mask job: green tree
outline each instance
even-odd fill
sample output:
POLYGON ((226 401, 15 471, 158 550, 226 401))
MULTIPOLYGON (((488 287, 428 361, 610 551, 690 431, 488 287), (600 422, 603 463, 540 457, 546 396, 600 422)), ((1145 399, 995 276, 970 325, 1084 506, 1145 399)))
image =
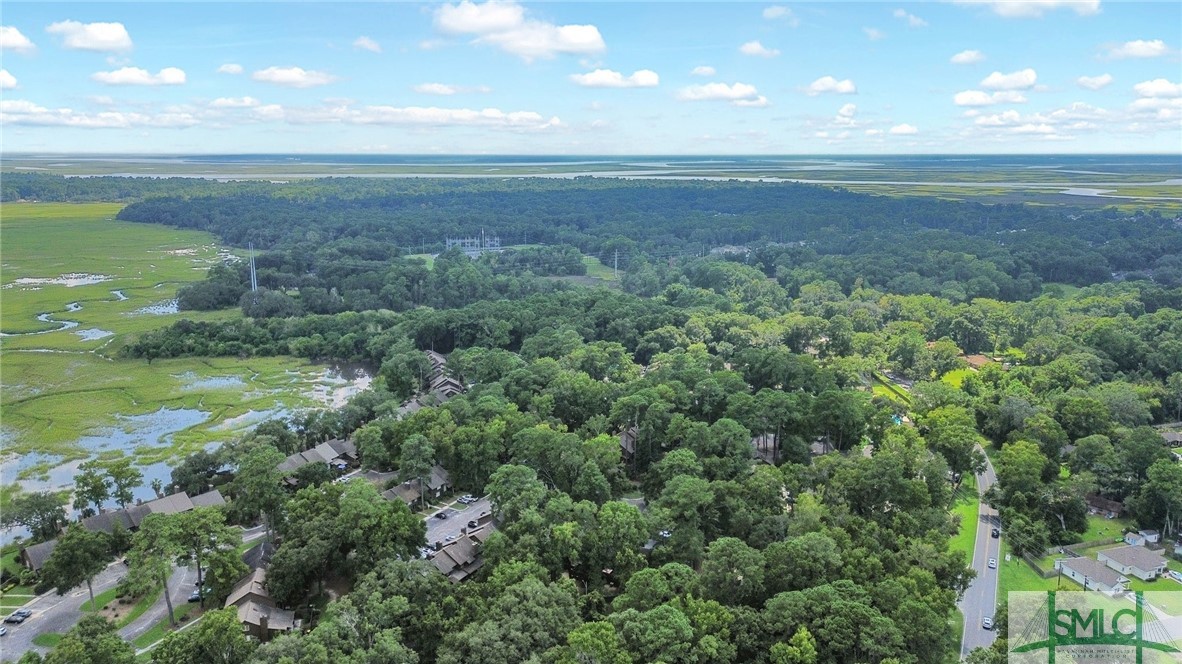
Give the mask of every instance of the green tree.
POLYGON ((546 488, 537 478, 536 472, 531 468, 525 466, 506 464, 497 469, 489 479, 486 489, 495 510, 505 518, 511 520, 517 519, 525 510, 539 506, 546 496, 546 488))
POLYGON ((132 538, 132 547, 128 555, 129 572, 127 581, 130 586, 145 589, 162 587, 170 625, 176 626, 175 616, 168 581, 173 568, 173 561, 182 551, 178 535, 175 531, 176 523, 169 515, 159 514, 149 514, 142 521, 139 529, 132 538))
POLYGON ((111 481, 98 459, 83 462, 79 467, 79 471, 74 478, 74 496, 73 507, 85 517, 99 512, 102 508, 102 504, 111 497, 111 481))
POLYGON ((117 457, 104 461, 102 465, 111 481, 111 497, 123 508, 133 500, 133 491, 142 484, 143 473, 132 465, 133 459, 120 453, 117 457))
POLYGON ((42 569, 42 578, 53 585, 57 594, 62 596, 85 581, 90 596, 92 611, 96 611, 92 582, 93 578, 105 568, 110 558, 110 551, 108 538, 104 533, 88 531, 76 524, 68 528, 65 534, 58 538, 58 542, 42 569))
POLYGON ((700 577, 700 584, 704 595, 726 604, 741 604, 758 605, 762 603, 764 590, 764 560, 760 551, 750 547, 741 540, 730 537, 722 537, 710 543, 705 554, 700 577))
POLYGON ((155 664, 243 664, 249 660, 256 647, 254 643, 246 638, 234 607, 206 612, 196 627, 168 634, 152 652, 152 659, 155 664))
POLYGON ((47 491, 30 493, 18 493, 0 513, 0 526, 7 528, 18 525, 28 528, 38 540, 52 539, 66 522, 66 513, 64 507, 67 501, 66 494, 47 491))
POLYGON ((557 664, 632 664, 633 660, 626 649, 625 643, 610 623, 602 621, 583 623, 567 636, 567 645, 559 649, 557 664))
POLYGON ((238 523, 252 523, 262 516, 269 532, 275 528, 285 496, 282 486, 282 478, 277 466, 284 460, 284 456, 271 445, 254 445, 249 448, 237 463, 237 471, 232 481, 226 485, 227 492, 233 497, 229 509, 230 516, 238 523))
POLYGON ((417 480, 420 488, 420 501, 424 501, 426 486, 435 462, 435 451, 433 443, 423 435, 416 434, 409 437, 402 443, 400 455, 399 472, 399 479, 403 481, 417 480))
POLYGON ((816 641, 806 627, 801 626, 787 643, 781 642, 773 645, 770 652, 770 659, 773 664, 815 664, 817 660, 816 641))
POLYGON ((1131 508, 1139 524, 1145 527, 1160 529, 1164 536, 1168 538, 1182 530, 1182 465, 1163 459, 1154 463, 1147 471, 1148 478, 1132 502, 1131 508))
POLYGON ((120 637, 114 624, 102 617, 95 615, 86 615, 80 619, 74 627, 70 629, 45 657, 44 664, 132 664, 135 660, 134 647, 120 637))
MULTIPOLYGON (((204 587, 205 581, 204 572, 209 559, 216 557, 229 559, 219 561, 219 566, 224 566, 228 561, 230 569, 222 572, 232 574, 237 570, 240 576, 248 571, 237 553, 237 547, 243 542, 241 529, 227 525, 223 511, 215 507, 200 507, 195 509, 169 516, 172 522, 170 530, 175 539, 179 551, 178 562, 183 565, 191 561, 197 567, 197 584, 199 588, 204 587)), ((200 605, 204 606, 204 594, 200 605)))

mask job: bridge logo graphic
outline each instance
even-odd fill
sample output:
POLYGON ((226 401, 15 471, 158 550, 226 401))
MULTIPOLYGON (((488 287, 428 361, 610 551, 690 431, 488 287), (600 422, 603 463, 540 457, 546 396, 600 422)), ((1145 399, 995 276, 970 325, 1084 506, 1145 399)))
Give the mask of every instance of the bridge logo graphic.
POLYGON ((1175 593, 1134 593, 1130 602, 1129 598, 1088 591, 1011 592, 1007 609, 1009 613, 1009 662, 1025 664, 1073 664, 1077 662, 1090 662, 1096 664, 1152 664, 1182 661, 1182 616, 1172 616, 1156 609, 1151 597, 1175 593))

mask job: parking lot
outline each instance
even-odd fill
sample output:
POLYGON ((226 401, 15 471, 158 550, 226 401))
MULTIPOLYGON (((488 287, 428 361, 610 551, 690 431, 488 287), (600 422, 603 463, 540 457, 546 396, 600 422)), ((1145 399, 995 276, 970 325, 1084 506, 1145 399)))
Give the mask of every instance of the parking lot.
POLYGON ((474 502, 466 506, 458 502, 454 502, 442 509, 434 511, 425 518, 427 529, 426 539, 428 546, 433 546, 437 542, 446 543, 460 536, 463 529, 467 527, 469 521, 491 511, 491 503, 487 497, 481 497, 474 502), (447 514, 447 518, 443 519, 435 517, 439 513, 447 514))

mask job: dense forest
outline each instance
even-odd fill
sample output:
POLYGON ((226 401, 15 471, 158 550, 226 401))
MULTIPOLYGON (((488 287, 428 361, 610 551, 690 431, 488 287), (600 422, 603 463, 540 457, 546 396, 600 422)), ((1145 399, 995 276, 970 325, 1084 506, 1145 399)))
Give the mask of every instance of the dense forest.
MULTIPOLYGON (((259 645, 246 641, 230 616, 170 635, 152 656, 157 663, 198 663, 212 652, 235 663, 419 662, 426 663, 608 662, 941 663, 956 660, 956 602, 974 575, 963 553, 948 544, 962 526, 949 512, 965 480, 993 457, 999 482, 985 499, 999 509, 1014 553, 1039 555, 1051 545, 1077 542, 1087 528, 1088 496, 1123 501, 1138 526, 1177 535, 1182 507, 1182 468, 1153 425, 1182 419, 1182 227, 1156 214, 888 199, 805 185, 579 180, 566 182, 332 181, 287 185, 136 182, 120 219, 210 231, 229 244, 258 246, 259 292, 251 292, 244 262, 222 265, 180 296, 188 309, 241 306, 244 318, 223 322, 182 321, 136 338, 121 351, 129 358, 279 355, 366 363, 380 379, 343 408, 266 422, 244 438, 186 459, 173 473, 174 488, 202 492, 230 470, 218 522, 267 525, 279 546, 266 579, 272 597, 303 615, 306 629, 259 645), (363 468, 396 473, 393 484, 446 468, 457 493, 488 495, 499 525, 482 545, 483 566, 463 583, 451 583, 416 552, 425 542, 421 519, 362 480, 340 483, 320 468, 286 482, 276 467, 283 458, 334 437, 354 441, 363 468), (429 350, 447 355, 446 374, 467 391, 449 400, 411 399, 430 390, 429 350), (482 232, 526 247, 469 258, 441 241, 482 232), (585 273, 581 254, 620 263, 619 287, 589 286, 564 278, 585 273), (406 256, 436 252, 433 263, 406 256)), ((26 176, 5 184, 5 198, 103 197, 116 183, 26 176)), ((48 656, 106 647, 112 661, 129 661, 108 629, 87 619, 48 656)), ((148 586, 160 557, 143 531, 107 547, 132 552, 133 577, 148 586)), ((970 658, 980 663, 1005 662, 1004 639, 970 658)))

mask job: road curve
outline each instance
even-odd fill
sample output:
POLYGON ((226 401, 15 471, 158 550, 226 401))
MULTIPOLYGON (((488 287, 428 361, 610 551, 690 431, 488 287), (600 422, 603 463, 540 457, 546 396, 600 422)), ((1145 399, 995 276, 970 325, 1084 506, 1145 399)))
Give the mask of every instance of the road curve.
MULTIPOLYGON (((959 604, 964 620, 961 653, 962 659, 974 649, 980 647, 989 647, 996 640, 996 631, 982 628, 983 617, 993 617, 998 605, 998 568, 988 568, 988 561, 991 557, 1001 563, 1001 538, 992 538, 991 529, 1002 527, 996 510, 982 501, 980 508, 972 565, 976 575, 959 604)), ((983 495, 997 480, 991 463, 986 456, 986 467, 983 473, 977 475, 978 492, 983 495)))

